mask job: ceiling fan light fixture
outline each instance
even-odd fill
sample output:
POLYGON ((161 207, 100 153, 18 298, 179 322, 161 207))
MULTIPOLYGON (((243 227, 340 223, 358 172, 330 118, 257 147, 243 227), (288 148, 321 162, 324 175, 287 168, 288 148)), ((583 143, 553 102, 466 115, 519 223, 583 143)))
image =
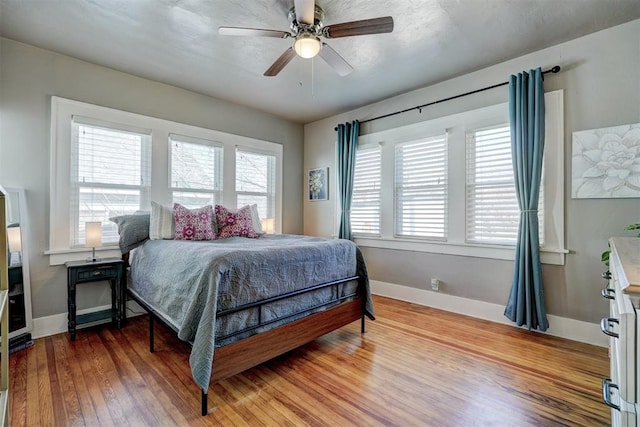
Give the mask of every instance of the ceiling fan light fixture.
POLYGON ((305 34, 297 35, 294 45, 294 49, 297 54, 301 57, 307 59, 315 57, 319 52, 321 48, 321 42, 319 38, 311 34, 305 34))
MULTIPOLYGON (((293 43, 286 49, 264 73, 264 76, 276 76, 296 55, 308 59, 319 56, 341 76, 345 76, 352 72, 353 68, 329 45, 321 41, 321 37, 329 39, 374 34, 389 33, 393 31, 394 23, 391 16, 359 20, 324 26, 324 10, 312 0, 293 0, 294 6, 290 8, 287 15, 289 22, 290 31, 284 31, 243 27, 219 27, 218 33, 222 35, 245 36, 256 36, 286 39, 292 39, 293 43)), ((287 0, 290 4, 291 0, 287 0)))

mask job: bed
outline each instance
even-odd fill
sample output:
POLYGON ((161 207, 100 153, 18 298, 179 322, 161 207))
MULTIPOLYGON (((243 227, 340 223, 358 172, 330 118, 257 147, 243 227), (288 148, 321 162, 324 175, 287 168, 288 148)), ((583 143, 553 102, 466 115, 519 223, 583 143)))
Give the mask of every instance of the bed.
POLYGON ((257 239, 237 237, 208 241, 148 240, 125 254, 130 265, 127 289, 132 298, 150 313, 150 350, 153 351, 153 321, 160 320, 176 331, 179 338, 191 344, 190 365, 193 378, 201 390, 201 413, 207 415, 207 393, 210 383, 227 378, 295 348, 354 321, 360 320, 363 334, 365 316, 375 320, 365 263, 357 246, 352 241, 293 235, 265 235, 257 239))

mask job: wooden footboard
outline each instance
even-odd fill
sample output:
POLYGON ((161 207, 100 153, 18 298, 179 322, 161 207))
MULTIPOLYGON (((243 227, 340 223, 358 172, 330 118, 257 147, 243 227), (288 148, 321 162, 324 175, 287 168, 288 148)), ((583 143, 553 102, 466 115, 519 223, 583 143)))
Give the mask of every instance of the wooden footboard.
MULTIPOLYGON (((309 342, 323 335, 359 319, 363 322, 361 330, 364 334, 364 307, 362 298, 345 302, 323 311, 316 313, 267 331, 215 349, 212 379, 213 383, 232 376, 309 342)), ((208 414, 208 403, 207 390, 201 390, 201 414, 204 416, 208 414)))
POLYGON ((216 349, 214 355, 212 381, 216 382, 234 375, 296 348, 334 330, 364 317, 362 299, 358 298, 308 316, 298 320, 216 349))
MULTIPOLYGON (((342 327, 356 320, 361 320, 361 332, 364 333, 364 323, 365 315, 363 298, 359 297, 353 300, 344 301, 332 307, 258 334, 240 340, 215 349, 213 365, 213 371, 211 379, 213 383, 237 374, 305 344, 319 337, 342 327)), ((133 299, 149 312, 149 328, 150 352, 154 352, 154 319, 163 320, 152 308, 134 294, 129 292, 133 299)), ((201 390, 201 412, 203 416, 208 414, 208 405, 207 390, 201 390)))

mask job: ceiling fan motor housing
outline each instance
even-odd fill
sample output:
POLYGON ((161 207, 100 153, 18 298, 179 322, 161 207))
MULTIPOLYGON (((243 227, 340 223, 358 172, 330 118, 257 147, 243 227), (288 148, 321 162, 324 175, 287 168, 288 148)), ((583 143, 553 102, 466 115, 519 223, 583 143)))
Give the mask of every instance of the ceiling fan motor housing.
POLYGON ((309 24, 301 23, 297 21, 296 16, 295 7, 291 8, 288 13, 288 18, 290 22, 290 28, 294 36, 302 34, 310 34, 314 36, 318 37, 322 35, 322 30, 324 18, 324 12, 321 7, 315 4, 314 11, 314 20, 313 24, 309 24))

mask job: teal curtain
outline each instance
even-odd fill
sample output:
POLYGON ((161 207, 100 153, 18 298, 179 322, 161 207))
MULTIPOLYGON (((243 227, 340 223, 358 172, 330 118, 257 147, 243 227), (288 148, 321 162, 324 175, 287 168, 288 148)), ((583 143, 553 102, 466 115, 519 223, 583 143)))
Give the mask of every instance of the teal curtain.
POLYGON ((509 87, 509 109, 513 166, 517 197, 520 210, 520 219, 515 258, 515 268, 511 291, 504 315, 520 326, 525 325, 530 329, 548 330, 548 322, 545 308, 539 245, 538 203, 543 160, 545 125, 544 91, 542 69, 538 69, 510 76, 509 87))
POLYGON ((355 161, 359 132, 359 122, 356 120, 352 122, 338 125, 337 130, 337 164, 338 186, 341 210, 340 215, 339 238, 352 240, 352 235, 350 217, 354 178, 355 161))

